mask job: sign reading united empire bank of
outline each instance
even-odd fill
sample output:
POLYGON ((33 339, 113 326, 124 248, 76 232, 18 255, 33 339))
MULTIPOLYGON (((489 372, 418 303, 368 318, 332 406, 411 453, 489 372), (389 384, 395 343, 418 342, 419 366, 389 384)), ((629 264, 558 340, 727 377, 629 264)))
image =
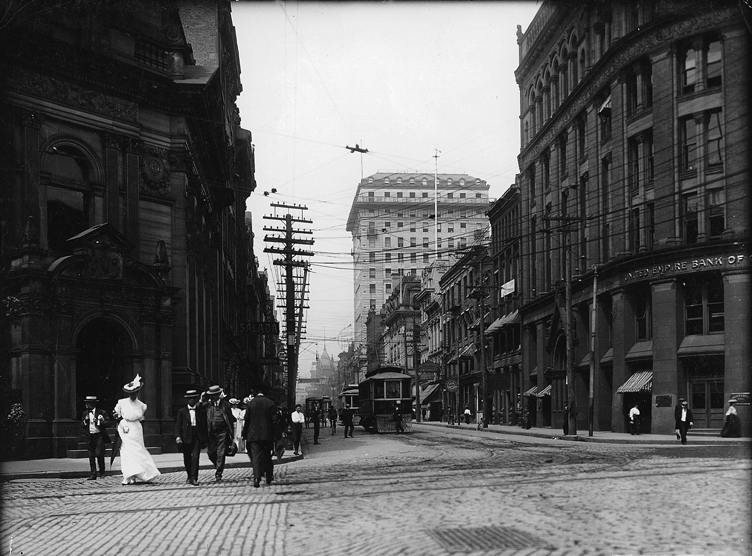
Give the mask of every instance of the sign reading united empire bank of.
POLYGON ((706 257, 663 264, 660 264, 642 268, 623 274, 623 282, 658 277, 673 274, 678 274, 703 270, 730 268, 737 268, 748 260, 745 254, 738 254, 736 255, 729 255, 706 257))

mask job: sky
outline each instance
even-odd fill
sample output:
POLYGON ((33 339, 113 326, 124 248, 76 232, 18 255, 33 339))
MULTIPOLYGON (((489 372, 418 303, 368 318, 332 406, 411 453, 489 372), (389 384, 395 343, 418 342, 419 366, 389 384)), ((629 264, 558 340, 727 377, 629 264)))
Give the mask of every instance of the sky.
POLYGON ((240 55, 242 92, 238 100, 242 127, 252 132, 255 154, 257 188, 246 204, 253 216, 254 248, 261 268, 269 272, 271 292, 284 299, 283 291, 275 291, 282 267, 272 264, 279 255, 264 253, 265 244, 263 227, 279 227, 282 223, 262 217, 287 213, 269 206, 271 202, 304 206, 307 210, 294 210, 293 216, 313 221, 294 226, 314 233, 295 237, 314 239, 314 246, 298 246, 315 253, 313 257, 298 257, 311 262, 306 330, 300 349, 299 376, 305 377, 324 348, 335 360, 352 336, 353 296, 352 237, 346 230, 347 219, 360 179, 381 171, 463 173, 488 181, 490 199, 498 199, 513 182, 518 171, 520 99, 513 72, 518 66, 517 24, 526 30, 541 3, 537 2, 233 2, 231 6, 240 55), (345 147, 358 144, 367 154, 352 153, 345 147))

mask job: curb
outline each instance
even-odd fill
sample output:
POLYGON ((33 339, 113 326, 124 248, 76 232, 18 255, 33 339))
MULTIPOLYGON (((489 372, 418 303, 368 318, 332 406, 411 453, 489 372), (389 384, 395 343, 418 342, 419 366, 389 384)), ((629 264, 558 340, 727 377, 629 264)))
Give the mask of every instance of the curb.
MULTIPOLYGON (((567 435, 551 433, 529 432, 521 432, 512 427, 508 430, 488 427, 479 430, 474 426, 466 426, 434 422, 413 422, 413 425, 465 430, 510 435, 523 438, 527 437, 575 442, 587 442, 630 445, 679 445, 674 439, 652 438, 648 435, 639 435, 639 439, 625 433, 626 438, 608 438, 577 435, 567 435)), ((748 446, 752 445, 752 439, 744 438, 731 440, 725 439, 721 441, 713 437, 691 436, 693 443, 708 443, 716 446, 733 447, 748 446)))
MULTIPOLYGON (((87 478, 90 474, 89 470, 73 471, 52 470, 50 471, 38 471, 7 473, 0 474, 0 483, 22 479, 70 479, 87 478)), ((228 459, 225 465, 225 469, 242 468, 251 468, 250 461, 235 462, 228 459)), ((165 473, 184 472, 185 468, 181 465, 171 465, 173 466, 158 467, 161 474, 165 473)), ((294 456, 284 457, 280 460, 273 459, 275 465, 293 462, 303 459, 303 455, 294 456)), ((121 475, 120 470, 105 471, 105 477, 121 475)), ((210 464, 204 464, 199 466, 199 470, 211 470, 215 467, 210 464)))

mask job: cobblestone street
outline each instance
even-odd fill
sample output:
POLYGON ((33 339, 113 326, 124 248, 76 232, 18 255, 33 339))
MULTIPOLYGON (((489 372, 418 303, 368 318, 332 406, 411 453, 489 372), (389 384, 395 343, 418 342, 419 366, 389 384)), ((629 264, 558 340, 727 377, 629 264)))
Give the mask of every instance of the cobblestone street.
POLYGON ((705 452, 700 446, 666 447, 581 443, 486 434, 469 429, 416 426, 412 433, 400 436, 368 434, 359 429, 351 440, 322 431, 321 445, 312 445, 312 430, 305 431, 308 442, 304 459, 275 466, 275 483, 255 489, 249 484, 250 468, 229 468, 221 485, 213 483, 213 470, 201 470, 199 487, 186 486, 184 472, 165 473, 151 485, 121 486, 119 475, 92 482, 81 479, 21 479, 0 484, 3 506, 0 555, 185 555, 453 555, 610 555, 625 554, 684 555, 748 555, 750 551, 750 459, 705 452))

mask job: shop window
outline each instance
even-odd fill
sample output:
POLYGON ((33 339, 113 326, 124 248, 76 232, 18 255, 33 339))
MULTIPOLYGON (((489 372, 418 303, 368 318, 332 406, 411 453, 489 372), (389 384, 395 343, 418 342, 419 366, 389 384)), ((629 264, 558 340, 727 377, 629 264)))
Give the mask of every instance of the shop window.
POLYGON ((724 304, 723 283, 719 275, 714 275, 697 281, 686 284, 684 290, 685 314, 685 335, 701 335, 720 332, 724 332, 724 304))

